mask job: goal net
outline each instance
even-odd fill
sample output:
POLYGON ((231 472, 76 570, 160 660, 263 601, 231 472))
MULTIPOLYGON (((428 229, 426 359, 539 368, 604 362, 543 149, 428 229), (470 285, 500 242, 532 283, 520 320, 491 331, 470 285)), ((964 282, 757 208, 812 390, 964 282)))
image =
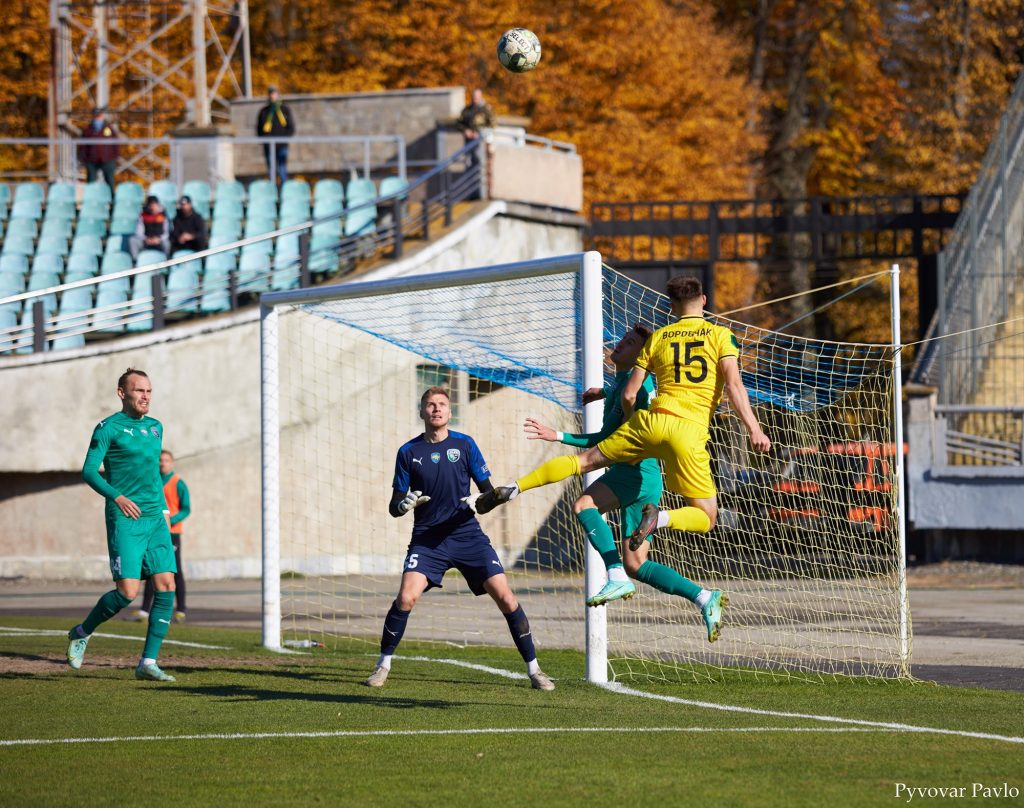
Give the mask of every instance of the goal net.
MULTIPOLYGON (((340 637, 377 649, 383 619, 398 588, 412 520, 388 515, 396 451, 423 428, 417 413, 422 390, 438 384, 451 389, 452 429, 472 435, 487 461, 495 484, 505 484, 552 457, 576 451, 564 445, 526 439, 521 426, 529 415, 562 432, 598 431, 601 403, 580 409, 581 392, 612 377, 603 356, 636 321, 658 327, 670 321, 667 298, 601 265, 599 254, 589 253, 525 264, 267 295, 263 302, 264 643, 272 647, 307 638, 334 645, 340 637)), ((712 421, 711 451, 721 510, 718 525, 709 535, 658 531, 650 555, 707 588, 721 588, 731 596, 719 642, 709 645, 695 605, 640 584, 636 598, 588 611, 583 599, 603 584, 604 567, 588 545, 571 507, 585 485, 577 479, 531 491, 480 519, 528 616, 541 657, 545 648, 586 648, 591 678, 645 676, 666 679, 715 677, 726 671, 818 678, 837 674, 895 677, 909 675, 909 633, 900 549, 893 409, 893 353, 891 347, 815 342, 712 317, 732 328, 742 346, 741 367, 756 413, 775 445, 767 457, 752 454, 743 428, 725 402, 712 421)), ((506 623, 489 597, 475 598, 455 570, 418 601, 404 642, 510 645, 506 623)), ((618 514, 607 515, 618 537, 618 514)), ((682 504, 668 492, 662 503, 682 504)))

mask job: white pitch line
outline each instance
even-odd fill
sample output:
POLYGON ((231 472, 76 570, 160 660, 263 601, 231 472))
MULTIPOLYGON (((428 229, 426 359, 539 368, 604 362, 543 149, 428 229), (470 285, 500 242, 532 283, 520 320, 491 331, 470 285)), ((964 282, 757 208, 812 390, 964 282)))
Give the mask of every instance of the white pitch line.
POLYGON ((1024 737, 1008 736, 986 733, 919 726, 890 722, 881 722, 822 715, 768 710, 686 699, 637 690, 615 682, 598 685, 602 688, 613 692, 672 703, 715 710, 773 717, 801 719, 861 726, 903 732, 939 734, 999 741, 1024 745, 1024 737))
POLYGON ((528 678, 528 674, 478 664, 465 662, 460 660, 444 658, 441 659, 429 657, 419 656, 412 657, 408 656, 396 656, 397 659, 405 661, 437 662, 493 674, 499 676, 511 679, 524 680, 528 678))
POLYGON ((721 728, 693 727, 588 727, 576 728, 554 727, 526 727, 520 728, 497 727, 473 729, 370 730, 350 730, 291 732, 218 733, 159 736, 155 735, 40 739, 0 739, 0 747, 116 743, 130 743, 146 741, 244 740, 306 738, 353 738, 376 737, 501 735, 505 734, 644 733, 715 733, 728 732, 745 733, 749 732, 768 733, 837 733, 882 732, 887 730, 872 728, 844 727, 831 728, 827 727, 800 728, 786 727, 743 727, 721 728))
MULTIPOLYGON (((45 637, 56 636, 67 637, 67 632, 62 630, 28 629, 13 627, 0 626, 0 637, 6 636, 11 637, 45 637)), ((223 646, 168 639, 164 639, 162 644, 205 649, 224 650, 230 650, 230 646, 223 646)), ((140 642, 145 642, 145 636, 120 635, 96 632, 90 636, 117 639, 132 640, 140 642)))

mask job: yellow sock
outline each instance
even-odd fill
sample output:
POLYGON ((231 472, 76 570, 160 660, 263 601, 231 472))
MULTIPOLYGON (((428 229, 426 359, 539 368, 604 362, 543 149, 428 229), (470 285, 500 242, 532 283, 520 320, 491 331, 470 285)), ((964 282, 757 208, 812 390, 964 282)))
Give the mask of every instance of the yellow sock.
POLYGON ((669 511, 668 527, 677 530, 704 533, 709 532, 711 525, 709 517, 703 510, 692 506, 688 506, 669 511))
POLYGON ((571 476, 580 474, 580 463, 577 455, 558 456, 546 462, 536 469, 516 481, 520 492, 526 491, 531 489, 563 480, 571 476))

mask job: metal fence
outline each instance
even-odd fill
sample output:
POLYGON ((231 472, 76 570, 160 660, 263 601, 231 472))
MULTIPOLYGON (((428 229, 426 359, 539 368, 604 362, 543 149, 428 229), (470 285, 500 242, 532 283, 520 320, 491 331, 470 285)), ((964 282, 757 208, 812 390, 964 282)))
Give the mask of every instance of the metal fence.
POLYGON ((481 143, 474 141, 397 191, 348 208, 344 211, 195 253, 183 255, 158 263, 1 298, 0 305, 20 304, 32 314, 16 326, 0 329, 0 353, 15 351, 21 353, 73 346, 86 334, 111 333, 162 328, 168 320, 197 315, 197 300, 208 291, 204 284, 189 292, 166 289, 167 272, 174 267, 295 234, 299 239, 299 254, 284 261, 275 260, 265 276, 251 275, 240 283, 238 269, 229 273, 225 288, 229 303, 225 308, 233 310, 247 301, 247 297, 270 288, 289 288, 281 283, 305 287, 330 277, 342 276, 353 269, 357 261, 385 255, 398 259, 403 256, 406 239, 429 239, 433 226, 452 224, 454 205, 483 195, 483 170, 476 153, 481 143), (110 306, 90 307, 63 313, 45 302, 80 287, 91 290, 103 284, 132 279, 134 284, 141 283, 145 275, 151 284, 151 295, 131 294, 131 298, 110 306), (314 227, 339 220, 372 206, 378 213, 373 226, 365 231, 312 250, 311 236, 314 227), (315 268, 326 264, 333 268, 324 272, 315 268), (316 260, 328 255, 329 263, 316 260))
POLYGON ((941 405, 936 407, 936 416, 934 434, 934 453, 944 466, 1006 467, 1011 466, 1021 467, 1024 456, 1024 406, 941 405))

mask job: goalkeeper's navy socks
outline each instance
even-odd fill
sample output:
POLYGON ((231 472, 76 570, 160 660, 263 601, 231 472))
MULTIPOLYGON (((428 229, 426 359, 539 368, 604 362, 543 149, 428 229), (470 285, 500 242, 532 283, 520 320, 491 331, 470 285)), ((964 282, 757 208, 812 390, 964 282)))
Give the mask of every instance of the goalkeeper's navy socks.
POLYGON ((524 661, 528 663, 536 659, 536 652, 528 619, 520 604, 513 612, 504 615, 515 643, 524 661))
POLYGON ((381 640, 381 654, 389 656, 394 654, 404 634, 411 611, 401 611, 394 600, 385 619, 381 640))
POLYGON ((99 625, 111 618, 131 603, 131 599, 122 594, 119 590, 115 589, 106 593, 102 596, 81 626, 85 635, 91 635, 99 625))

